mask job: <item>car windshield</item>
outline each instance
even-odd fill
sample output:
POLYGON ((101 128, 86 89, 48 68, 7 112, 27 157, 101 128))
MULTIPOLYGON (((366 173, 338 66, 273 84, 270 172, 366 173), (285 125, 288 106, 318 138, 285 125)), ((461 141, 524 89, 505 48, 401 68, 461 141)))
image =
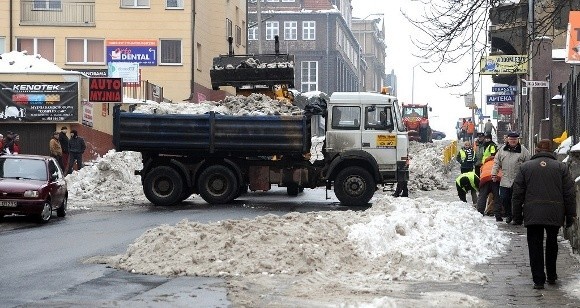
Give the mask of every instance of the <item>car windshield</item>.
POLYGON ((403 116, 405 117, 409 116, 416 117, 423 117, 424 115, 424 107, 403 107, 403 116))
POLYGON ((32 159, 10 158, 0 158, 0 177, 5 178, 20 178, 27 179, 40 180, 47 181, 47 175, 45 162, 41 160, 32 159))

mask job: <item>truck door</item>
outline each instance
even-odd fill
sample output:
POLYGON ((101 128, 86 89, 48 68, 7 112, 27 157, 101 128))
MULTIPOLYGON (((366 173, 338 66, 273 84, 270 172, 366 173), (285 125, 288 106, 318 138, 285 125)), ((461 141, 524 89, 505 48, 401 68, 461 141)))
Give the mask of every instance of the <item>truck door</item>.
POLYGON ((361 139, 361 148, 372 155, 376 160, 379 165, 379 171, 396 171, 397 154, 396 150, 397 146, 397 132, 395 126, 392 107, 384 105, 364 106, 364 124, 362 128, 361 139))
POLYGON ((339 153, 348 150, 361 148, 361 140, 360 136, 361 122, 361 107, 357 106, 335 106, 332 107, 330 117, 331 129, 327 131, 326 143, 326 147, 328 151, 339 153))

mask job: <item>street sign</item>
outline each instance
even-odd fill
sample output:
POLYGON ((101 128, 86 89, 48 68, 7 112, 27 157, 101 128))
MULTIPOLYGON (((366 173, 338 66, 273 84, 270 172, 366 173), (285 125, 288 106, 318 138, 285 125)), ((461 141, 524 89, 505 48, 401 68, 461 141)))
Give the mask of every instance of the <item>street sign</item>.
POLYGON ((515 95, 486 95, 486 103, 489 105, 494 105, 500 103, 514 103, 515 101, 515 95))
POLYGON ((529 87, 541 87, 545 88, 549 87, 549 82, 547 81, 533 81, 527 80, 526 82, 526 86, 529 87))
POLYGON ((516 90, 516 86, 493 86, 492 88, 492 92, 499 92, 503 93, 510 94, 512 93, 505 93, 508 92, 515 92, 516 90))

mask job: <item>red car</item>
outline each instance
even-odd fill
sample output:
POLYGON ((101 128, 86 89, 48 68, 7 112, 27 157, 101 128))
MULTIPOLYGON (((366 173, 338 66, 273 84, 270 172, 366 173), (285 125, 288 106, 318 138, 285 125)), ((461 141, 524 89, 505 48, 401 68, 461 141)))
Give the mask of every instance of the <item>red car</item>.
POLYGON ((58 218, 66 216, 66 211, 68 196, 67 185, 63 173, 55 159, 49 156, 29 155, 17 154, 19 155, 4 155, 0 156, 0 218, 6 215, 13 214, 34 216, 41 223, 46 223, 51 219, 52 211, 56 210, 58 218))

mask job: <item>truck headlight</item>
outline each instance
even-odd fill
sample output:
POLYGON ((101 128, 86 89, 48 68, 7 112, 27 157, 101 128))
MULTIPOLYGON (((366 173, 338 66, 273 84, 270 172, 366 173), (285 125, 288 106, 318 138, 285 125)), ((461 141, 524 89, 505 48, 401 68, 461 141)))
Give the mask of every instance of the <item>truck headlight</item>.
POLYGON ((35 190, 29 190, 25 191, 23 196, 27 198, 35 198, 39 196, 39 192, 35 190))

